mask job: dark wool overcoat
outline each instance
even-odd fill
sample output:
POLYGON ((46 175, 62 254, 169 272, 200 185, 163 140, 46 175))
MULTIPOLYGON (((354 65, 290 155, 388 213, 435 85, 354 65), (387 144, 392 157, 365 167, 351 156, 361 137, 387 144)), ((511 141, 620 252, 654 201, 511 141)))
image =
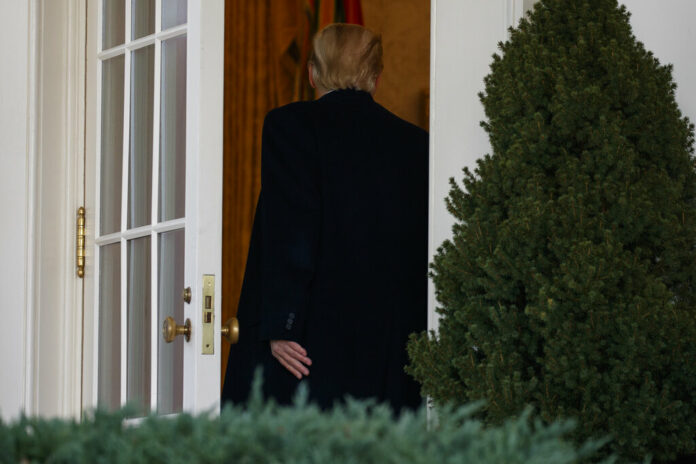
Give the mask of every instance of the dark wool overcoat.
POLYGON ((406 346, 409 334, 425 330, 427 315, 428 136, 425 131, 393 115, 373 100, 368 92, 338 89, 314 101, 294 103, 272 110, 265 118, 262 140, 262 181, 238 311, 240 338, 238 344, 231 347, 222 397, 223 401, 242 402, 247 398, 256 365, 263 367, 264 393, 282 403, 291 401, 299 381, 272 356, 268 340, 291 340, 303 345, 312 361, 310 375, 302 380, 308 384, 310 400, 325 408, 348 395, 357 398, 373 398, 390 402, 395 409, 420 405, 419 385, 403 371, 407 361, 406 346))

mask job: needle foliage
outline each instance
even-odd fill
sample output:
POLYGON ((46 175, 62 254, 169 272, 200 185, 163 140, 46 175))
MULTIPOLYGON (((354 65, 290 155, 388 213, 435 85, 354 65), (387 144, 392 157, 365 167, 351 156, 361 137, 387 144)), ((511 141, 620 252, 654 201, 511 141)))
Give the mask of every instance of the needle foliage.
POLYGON ((589 441, 578 448, 564 438, 573 427, 570 421, 559 421, 549 425, 530 419, 529 411, 496 427, 487 428, 472 416, 477 406, 447 407, 438 411, 438 422, 428 425, 425 408, 396 418, 388 408, 369 401, 349 401, 327 412, 307 403, 307 392, 300 392, 293 406, 281 407, 261 399, 261 390, 257 387, 249 405, 225 408, 219 416, 183 414, 167 418, 152 416, 137 424, 126 424, 124 420, 129 411, 110 413, 97 411, 80 421, 23 418, 10 424, 0 423, 0 463, 141 463, 145 464, 170 463, 235 463, 246 464, 275 463, 302 464, 404 464, 460 463, 477 464, 572 464, 588 462, 605 441, 589 441))
POLYGON ((409 372, 422 384, 422 391, 437 402, 485 400, 484 420, 496 424, 532 405, 546 421, 570 416, 579 419, 575 440, 606 434, 613 436, 611 447, 625 458, 637 459, 649 454, 662 461, 695 451, 696 419, 696 175, 694 168, 694 127, 677 107, 671 66, 662 65, 633 35, 627 10, 615 0, 541 0, 494 56, 481 98, 487 119, 482 124, 489 136, 493 152, 479 160, 475 172, 464 169, 463 188, 452 180, 447 206, 456 219, 452 238, 441 245, 431 267, 441 314, 439 333, 419 334, 411 339, 409 372))

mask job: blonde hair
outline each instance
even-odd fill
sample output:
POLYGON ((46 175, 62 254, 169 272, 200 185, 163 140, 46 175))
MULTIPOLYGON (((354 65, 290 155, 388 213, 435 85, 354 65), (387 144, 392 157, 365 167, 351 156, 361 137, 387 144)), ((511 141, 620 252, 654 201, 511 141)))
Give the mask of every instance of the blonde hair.
POLYGON ((320 90, 353 89, 374 92, 377 79, 383 68, 382 55, 382 43, 381 36, 364 27, 351 24, 335 23, 327 26, 316 34, 313 40, 313 49, 309 61, 311 67, 313 81, 320 90))

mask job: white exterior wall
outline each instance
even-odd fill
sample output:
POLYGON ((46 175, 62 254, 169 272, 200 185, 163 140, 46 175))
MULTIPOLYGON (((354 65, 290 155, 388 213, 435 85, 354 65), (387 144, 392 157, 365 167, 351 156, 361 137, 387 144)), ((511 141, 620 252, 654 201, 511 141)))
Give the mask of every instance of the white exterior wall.
MULTIPOLYGON (((449 192, 449 178, 454 177, 459 184, 463 178, 462 169, 466 166, 473 170, 478 159, 491 151, 487 135, 479 123, 486 118, 477 93, 484 89, 483 79, 489 72, 489 65, 500 41, 506 40, 508 27, 517 23, 523 12, 534 4, 534 0, 431 0, 431 58, 430 183, 430 206, 429 252, 431 261, 438 248, 444 240, 450 237, 453 219, 447 210, 444 201, 449 192)), ((436 303, 434 285, 429 280, 429 310, 428 325, 430 329, 437 329, 436 303)))
POLYGON ((0 313, 3 329, 0 339, 0 363, 2 370, 0 377, 0 416, 4 419, 16 417, 24 405, 25 359, 24 333, 26 329, 25 312, 27 304, 27 266, 30 193, 28 187, 29 161, 29 113, 28 108, 29 90, 29 7, 26 1, 13 1, 0 4, 0 62, 3 66, 0 80, 0 202, 2 217, 0 224, 0 294, 2 298, 0 313))
POLYGON ((652 51, 662 64, 674 64, 673 76, 677 84, 676 98, 681 110, 692 122, 696 122, 696 28, 693 23, 696 18, 696 0, 671 0, 665 1, 643 0, 621 0, 631 13, 631 23, 637 39, 645 44, 646 49, 652 51))

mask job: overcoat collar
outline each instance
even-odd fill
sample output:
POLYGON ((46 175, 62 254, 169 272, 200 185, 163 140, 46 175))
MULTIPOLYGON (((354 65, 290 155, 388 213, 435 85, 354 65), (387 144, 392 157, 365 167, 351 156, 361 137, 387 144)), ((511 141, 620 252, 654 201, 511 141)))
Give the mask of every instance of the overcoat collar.
POLYGON ((368 100, 372 101, 373 99, 372 95, 368 92, 360 90, 350 89, 339 89, 328 92, 318 99, 321 100, 368 100))

